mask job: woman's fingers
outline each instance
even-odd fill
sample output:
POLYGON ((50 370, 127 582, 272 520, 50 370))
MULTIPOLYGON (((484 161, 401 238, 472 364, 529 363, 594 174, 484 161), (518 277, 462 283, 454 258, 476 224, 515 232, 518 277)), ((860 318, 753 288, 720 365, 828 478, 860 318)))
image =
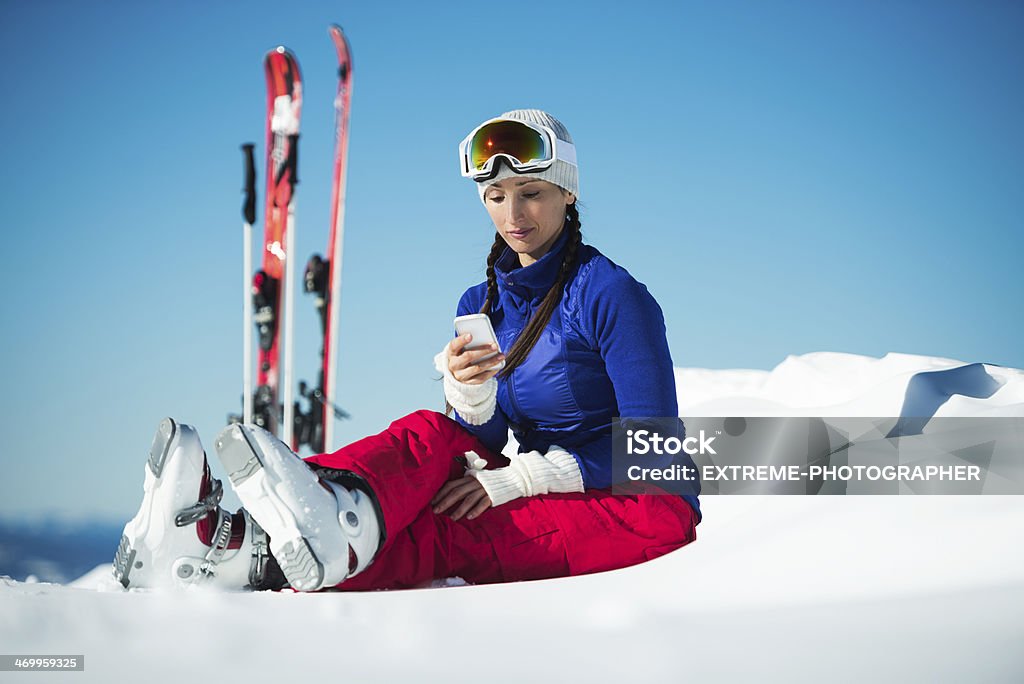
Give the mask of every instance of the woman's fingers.
MULTIPOLYGON (((450 356, 459 356, 465 351, 474 351, 464 349, 472 342, 473 338, 472 333, 465 333, 452 339, 449 343, 449 348, 450 356)), ((485 346, 481 346, 480 349, 485 350, 488 348, 497 349, 497 345, 491 344, 485 346)))
MULTIPOLYGON (((499 366, 505 359, 504 355, 500 354, 484 361, 480 361, 484 357, 495 353, 496 348, 464 352, 460 357, 452 357, 449 362, 449 368, 455 378, 461 382, 466 382, 492 370, 496 371, 500 370, 499 366)), ((488 379, 484 376, 483 380, 488 379)))
MULTIPOLYGON (((459 480, 451 480, 453 481, 446 482, 438 491, 431 500, 430 505, 435 508, 437 505, 447 494, 458 481, 459 480)), ((436 508, 434 512, 438 512, 436 508)))
POLYGON ((446 501, 454 490, 459 487, 464 485, 464 478, 449 481, 442 486, 431 500, 431 504, 435 512, 441 512, 446 508, 454 503, 457 498, 450 501, 446 501), (444 501, 443 509, 441 505, 444 501))
POLYGON ((440 489, 431 502, 434 513, 440 514, 454 507, 450 514, 453 520, 457 520, 466 515, 470 518, 474 518, 488 508, 491 504, 489 497, 478 480, 469 475, 458 480, 454 480, 447 483, 440 489))
POLYGON ((481 499, 487 496, 481 485, 478 490, 474 489, 467 492, 462 500, 461 504, 455 509, 451 515, 452 520, 458 520, 466 514, 474 510, 481 499))
POLYGON ((443 513, 452 506, 458 504, 462 499, 467 491, 471 489, 476 480, 474 478, 464 477, 458 480, 454 480, 447 483, 442 487, 434 498, 432 504, 434 513, 443 513))
MULTIPOLYGON (((457 381, 467 384, 479 384, 495 376, 501 369, 499 368, 487 369, 476 367, 472 367, 469 369, 452 373, 457 381)), ((501 364, 499 359, 497 363, 501 364)))
POLYGON ((495 344, 492 344, 476 349, 465 350, 458 354, 451 354, 449 358, 449 366, 455 368, 463 368, 478 364, 484 358, 498 352, 498 346, 495 344))
POLYGON ((472 333, 465 333, 454 338, 450 341, 448 346, 450 358, 462 357, 466 354, 470 354, 470 358, 477 358, 497 350, 497 345, 493 343, 481 346, 477 349, 465 349, 472 342, 473 338, 472 333))
POLYGON ((458 356, 463 350, 465 346, 471 342, 472 338, 471 333, 466 333, 453 338, 449 343, 449 355, 452 357, 458 356))
POLYGON ((496 366, 491 370, 483 371, 469 379, 465 381, 465 384, 474 384, 472 385, 480 384, 496 376, 502 369, 502 367, 496 366))
POLYGON ((482 497, 475 507, 471 510, 467 516, 467 519, 474 519, 493 505, 485 490, 482 497))

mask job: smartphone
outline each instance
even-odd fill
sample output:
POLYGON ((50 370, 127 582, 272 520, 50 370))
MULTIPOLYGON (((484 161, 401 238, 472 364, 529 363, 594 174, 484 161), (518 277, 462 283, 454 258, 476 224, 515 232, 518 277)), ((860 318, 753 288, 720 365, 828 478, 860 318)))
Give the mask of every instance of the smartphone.
MULTIPOLYGON (((471 334, 472 338, 466 349, 473 350, 488 346, 492 344, 499 346, 499 351, 484 357, 476 362, 479 364, 498 355, 500 348, 488 314, 479 313, 459 316, 454 319, 454 325, 457 335, 471 334)), ((503 368, 505 364, 503 359, 496 368, 503 368)))

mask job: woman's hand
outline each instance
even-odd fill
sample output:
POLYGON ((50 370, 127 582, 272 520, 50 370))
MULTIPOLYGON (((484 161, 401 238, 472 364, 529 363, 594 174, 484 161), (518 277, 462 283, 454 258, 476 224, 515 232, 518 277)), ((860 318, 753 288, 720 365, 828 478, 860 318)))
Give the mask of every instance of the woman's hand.
POLYGON ((492 505, 490 498, 480 482, 475 477, 465 476, 465 477, 445 483, 431 501, 434 513, 440 514, 451 508, 455 507, 450 516, 454 520, 458 520, 465 515, 469 519, 475 518, 492 505))
POLYGON ((505 358, 503 354, 499 354, 493 358, 481 363, 480 359, 497 351, 497 345, 492 344, 480 349, 472 350, 464 349, 473 339, 469 332, 453 339, 449 344, 448 364, 449 370, 455 379, 462 383, 474 385, 478 385, 483 383, 496 375, 501 369, 497 367, 505 358))

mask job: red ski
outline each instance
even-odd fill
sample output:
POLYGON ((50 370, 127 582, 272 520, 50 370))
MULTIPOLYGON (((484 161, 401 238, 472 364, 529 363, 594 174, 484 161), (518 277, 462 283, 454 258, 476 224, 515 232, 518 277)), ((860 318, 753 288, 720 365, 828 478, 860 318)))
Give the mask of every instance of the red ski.
POLYGON ((338 336, 344 229, 345 188, 352 80, 352 64, 350 47, 341 28, 333 24, 329 29, 338 57, 338 86, 335 102, 335 150, 333 176, 331 221, 327 250, 328 259, 315 254, 306 266, 305 290, 316 295, 316 306, 320 316, 323 341, 321 352, 322 360, 318 387, 309 392, 303 383, 299 392, 310 400, 309 414, 300 417, 295 441, 292 445, 296 450, 303 444, 308 444, 315 453, 323 453, 334 448, 334 419, 347 417, 346 413, 336 406, 337 393, 335 383, 338 348, 338 336))
POLYGON ((281 350, 284 346, 284 438, 290 442, 292 429, 290 320, 292 300, 289 283, 295 280, 290 276, 291 266, 288 259, 294 239, 294 195, 297 182, 297 150, 302 99, 302 84, 298 63, 294 55, 284 47, 279 47, 267 53, 264 62, 267 87, 266 158, 267 164, 262 267, 253 277, 252 289, 259 348, 253 422, 272 432, 277 433, 279 414, 278 392, 281 385, 281 350))

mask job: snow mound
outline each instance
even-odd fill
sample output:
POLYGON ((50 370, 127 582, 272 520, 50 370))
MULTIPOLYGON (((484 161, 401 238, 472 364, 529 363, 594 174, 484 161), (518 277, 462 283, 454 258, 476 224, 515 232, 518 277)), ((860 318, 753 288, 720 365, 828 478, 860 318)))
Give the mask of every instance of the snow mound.
POLYGON ((816 352, 787 358, 772 370, 715 370, 696 368, 675 369, 679 409, 682 416, 855 416, 870 417, 920 415, 918 408, 924 404, 934 407, 934 416, 1024 415, 1024 371, 990 364, 971 364, 944 358, 895 353, 890 353, 881 358, 834 352, 816 352), (929 402, 921 402, 920 395, 927 395, 929 402))

